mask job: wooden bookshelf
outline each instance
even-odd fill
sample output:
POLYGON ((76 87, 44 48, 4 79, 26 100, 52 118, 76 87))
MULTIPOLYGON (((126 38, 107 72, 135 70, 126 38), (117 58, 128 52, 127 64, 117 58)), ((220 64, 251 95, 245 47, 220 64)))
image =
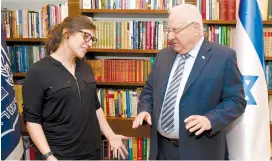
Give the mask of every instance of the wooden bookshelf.
MULTIPOLYGON (((80 12, 83 13, 107 13, 124 14, 168 14, 168 10, 162 10, 152 9, 154 10, 148 9, 81 9, 80 12)), ((216 25, 234 25, 236 24, 236 20, 203 20, 204 25, 205 24, 216 25)), ((264 20, 263 23, 265 25, 272 25, 272 20, 264 20)))
POLYGON ((266 25, 272 25, 272 20, 267 20, 263 21, 263 24, 266 25))
POLYGON ((87 50, 89 51, 88 52, 106 53, 122 53, 126 54, 133 53, 141 53, 141 54, 145 53, 154 54, 158 53, 159 50, 152 50, 136 49, 111 49, 95 48, 91 48, 87 50))
POLYGON ((145 82, 96 82, 97 85, 113 86, 136 86, 141 87, 145 86, 145 82))
POLYGON ((272 61, 272 56, 268 56, 264 58, 267 60, 268 61, 272 61))
POLYGON ((134 118, 129 118, 111 117, 107 117, 107 120, 112 129, 114 129, 114 132, 120 134, 133 137, 149 137, 150 135, 150 127, 147 125, 142 126, 136 129, 132 129, 132 125, 134 120, 134 118))
MULTIPOLYGON (((212 25, 234 25, 236 24, 236 20, 203 20, 204 25, 205 24, 212 25)), ((264 20, 263 23, 263 25, 272 25, 272 20, 264 20)))
MULTIPOLYGON (((132 125, 134 120, 134 118, 130 118, 112 117, 107 117, 107 120, 109 124, 116 134, 119 134, 131 137, 149 137, 150 135, 150 127, 147 125, 142 126, 136 129, 132 129, 132 125)), ((26 128, 22 114, 19 115, 20 125, 20 129, 22 134, 24 135, 28 135, 28 132, 26 128)))
MULTIPOLYGON (((97 85, 102 86, 124 86, 139 87, 143 87, 145 86, 145 82, 96 82, 97 85)), ((13 73, 13 76, 16 77, 25 77, 25 73, 13 73)), ((270 95, 272 95, 272 90, 269 90, 268 93, 270 95)))
MULTIPOLYGON (((110 86, 132 86, 141 87, 145 86, 145 82, 96 82, 97 85, 110 86)), ((16 77, 25 77, 26 73, 13 73, 13 76, 16 77)))
POLYGON ((33 42, 40 43, 44 43, 46 39, 44 38, 6 38, 6 41, 9 42, 33 42))
POLYGON ((168 10, 156 10, 140 9, 81 9, 80 12, 83 13, 107 13, 124 14, 167 14, 168 12, 168 10))
POLYGON ((13 73, 13 77, 25 77, 26 73, 13 73))

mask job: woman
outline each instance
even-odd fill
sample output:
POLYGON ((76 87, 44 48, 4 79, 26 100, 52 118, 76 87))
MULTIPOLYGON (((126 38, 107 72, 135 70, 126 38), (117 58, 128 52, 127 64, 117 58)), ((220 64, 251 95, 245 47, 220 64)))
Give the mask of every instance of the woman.
POLYGON ((29 134, 34 143, 41 153, 43 158, 49 160, 63 159, 68 160, 79 159, 81 160, 100 159, 101 130, 108 140, 116 155, 118 151, 124 159, 124 153, 128 154, 122 140, 129 138, 124 136, 115 134, 107 123, 96 94, 96 85, 93 72, 90 66, 81 60, 85 55, 88 48, 92 46, 97 40, 95 37, 95 27, 91 21, 86 17, 82 16, 75 17, 68 17, 61 23, 53 28, 49 31, 46 46, 46 51, 48 56, 33 65, 27 73, 23 87, 24 113, 24 117, 29 134))

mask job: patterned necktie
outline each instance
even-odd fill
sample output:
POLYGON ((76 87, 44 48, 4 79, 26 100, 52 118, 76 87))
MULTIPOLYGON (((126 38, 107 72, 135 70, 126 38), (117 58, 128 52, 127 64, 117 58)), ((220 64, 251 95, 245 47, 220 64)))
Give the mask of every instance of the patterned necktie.
POLYGON ((188 54, 183 54, 185 55, 181 55, 181 58, 175 71, 172 78, 170 85, 169 85, 163 106, 161 120, 161 127, 163 131, 167 134, 173 131, 174 129, 174 111, 175 107, 176 99, 178 92, 181 80, 183 73, 184 67, 186 60, 190 55, 188 54))

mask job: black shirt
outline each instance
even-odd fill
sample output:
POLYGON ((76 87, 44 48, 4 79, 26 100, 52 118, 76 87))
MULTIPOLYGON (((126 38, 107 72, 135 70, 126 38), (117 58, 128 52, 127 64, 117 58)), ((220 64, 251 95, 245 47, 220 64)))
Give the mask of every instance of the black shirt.
POLYGON ((76 71, 75 73, 76 79, 61 63, 50 56, 48 56, 33 65, 28 71, 23 85, 24 117, 25 121, 39 123, 42 125, 45 135, 51 150, 55 156, 61 156, 73 159, 75 159, 88 155, 92 153, 100 148, 100 128, 96 114, 96 110, 100 108, 100 104, 97 97, 96 90, 96 85, 92 69, 89 65, 80 60, 76 60, 76 71))

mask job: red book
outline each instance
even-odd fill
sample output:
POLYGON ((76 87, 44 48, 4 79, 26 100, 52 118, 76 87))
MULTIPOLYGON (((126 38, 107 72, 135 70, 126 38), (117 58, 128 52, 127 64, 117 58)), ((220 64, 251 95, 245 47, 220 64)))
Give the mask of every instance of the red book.
POLYGON ((142 160, 142 138, 141 137, 137 137, 137 160, 142 160))
POLYGON ((36 160, 35 150, 33 146, 30 146, 29 149, 30 156, 30 160, 36 160))
POLYGON ((146 47, 144 48, 149 49, 150 49, 150 35, 151 31, 149 30, 151 30, 150 25, 150 21, 147 21, 146 24, 146 47))
POLYGON ((205 20, 206 20, 206 0, 202 0, 202 4, 201 2, 202 8, 202 19, 205 20))
POLYGON ((219 0, 219 19, 222 20, 228 20, 228 1, 230 0, 219 0))
POLYGON ((153 21, 151 21, 151 27, 150 40, 151 38, 150 46, 151 44, 150 49, 154 49, 154 42, 155 38, 154 40, 155 36, 155 22, 153 21))
POLYGON ((215 40, 215 25, 212 25, 211 28, 211 41, 214 42, 215 40))
POLYGON ((236 0, 228 0, 227 4, 228 6, 227 5, 228 15, 228 20, 236 20, 236 0))
POLYGON ((113 81, 116 82, 116 60, 112 60, 113 64, 112 63, 113 70, 112 68, 113 74, 113 81))

